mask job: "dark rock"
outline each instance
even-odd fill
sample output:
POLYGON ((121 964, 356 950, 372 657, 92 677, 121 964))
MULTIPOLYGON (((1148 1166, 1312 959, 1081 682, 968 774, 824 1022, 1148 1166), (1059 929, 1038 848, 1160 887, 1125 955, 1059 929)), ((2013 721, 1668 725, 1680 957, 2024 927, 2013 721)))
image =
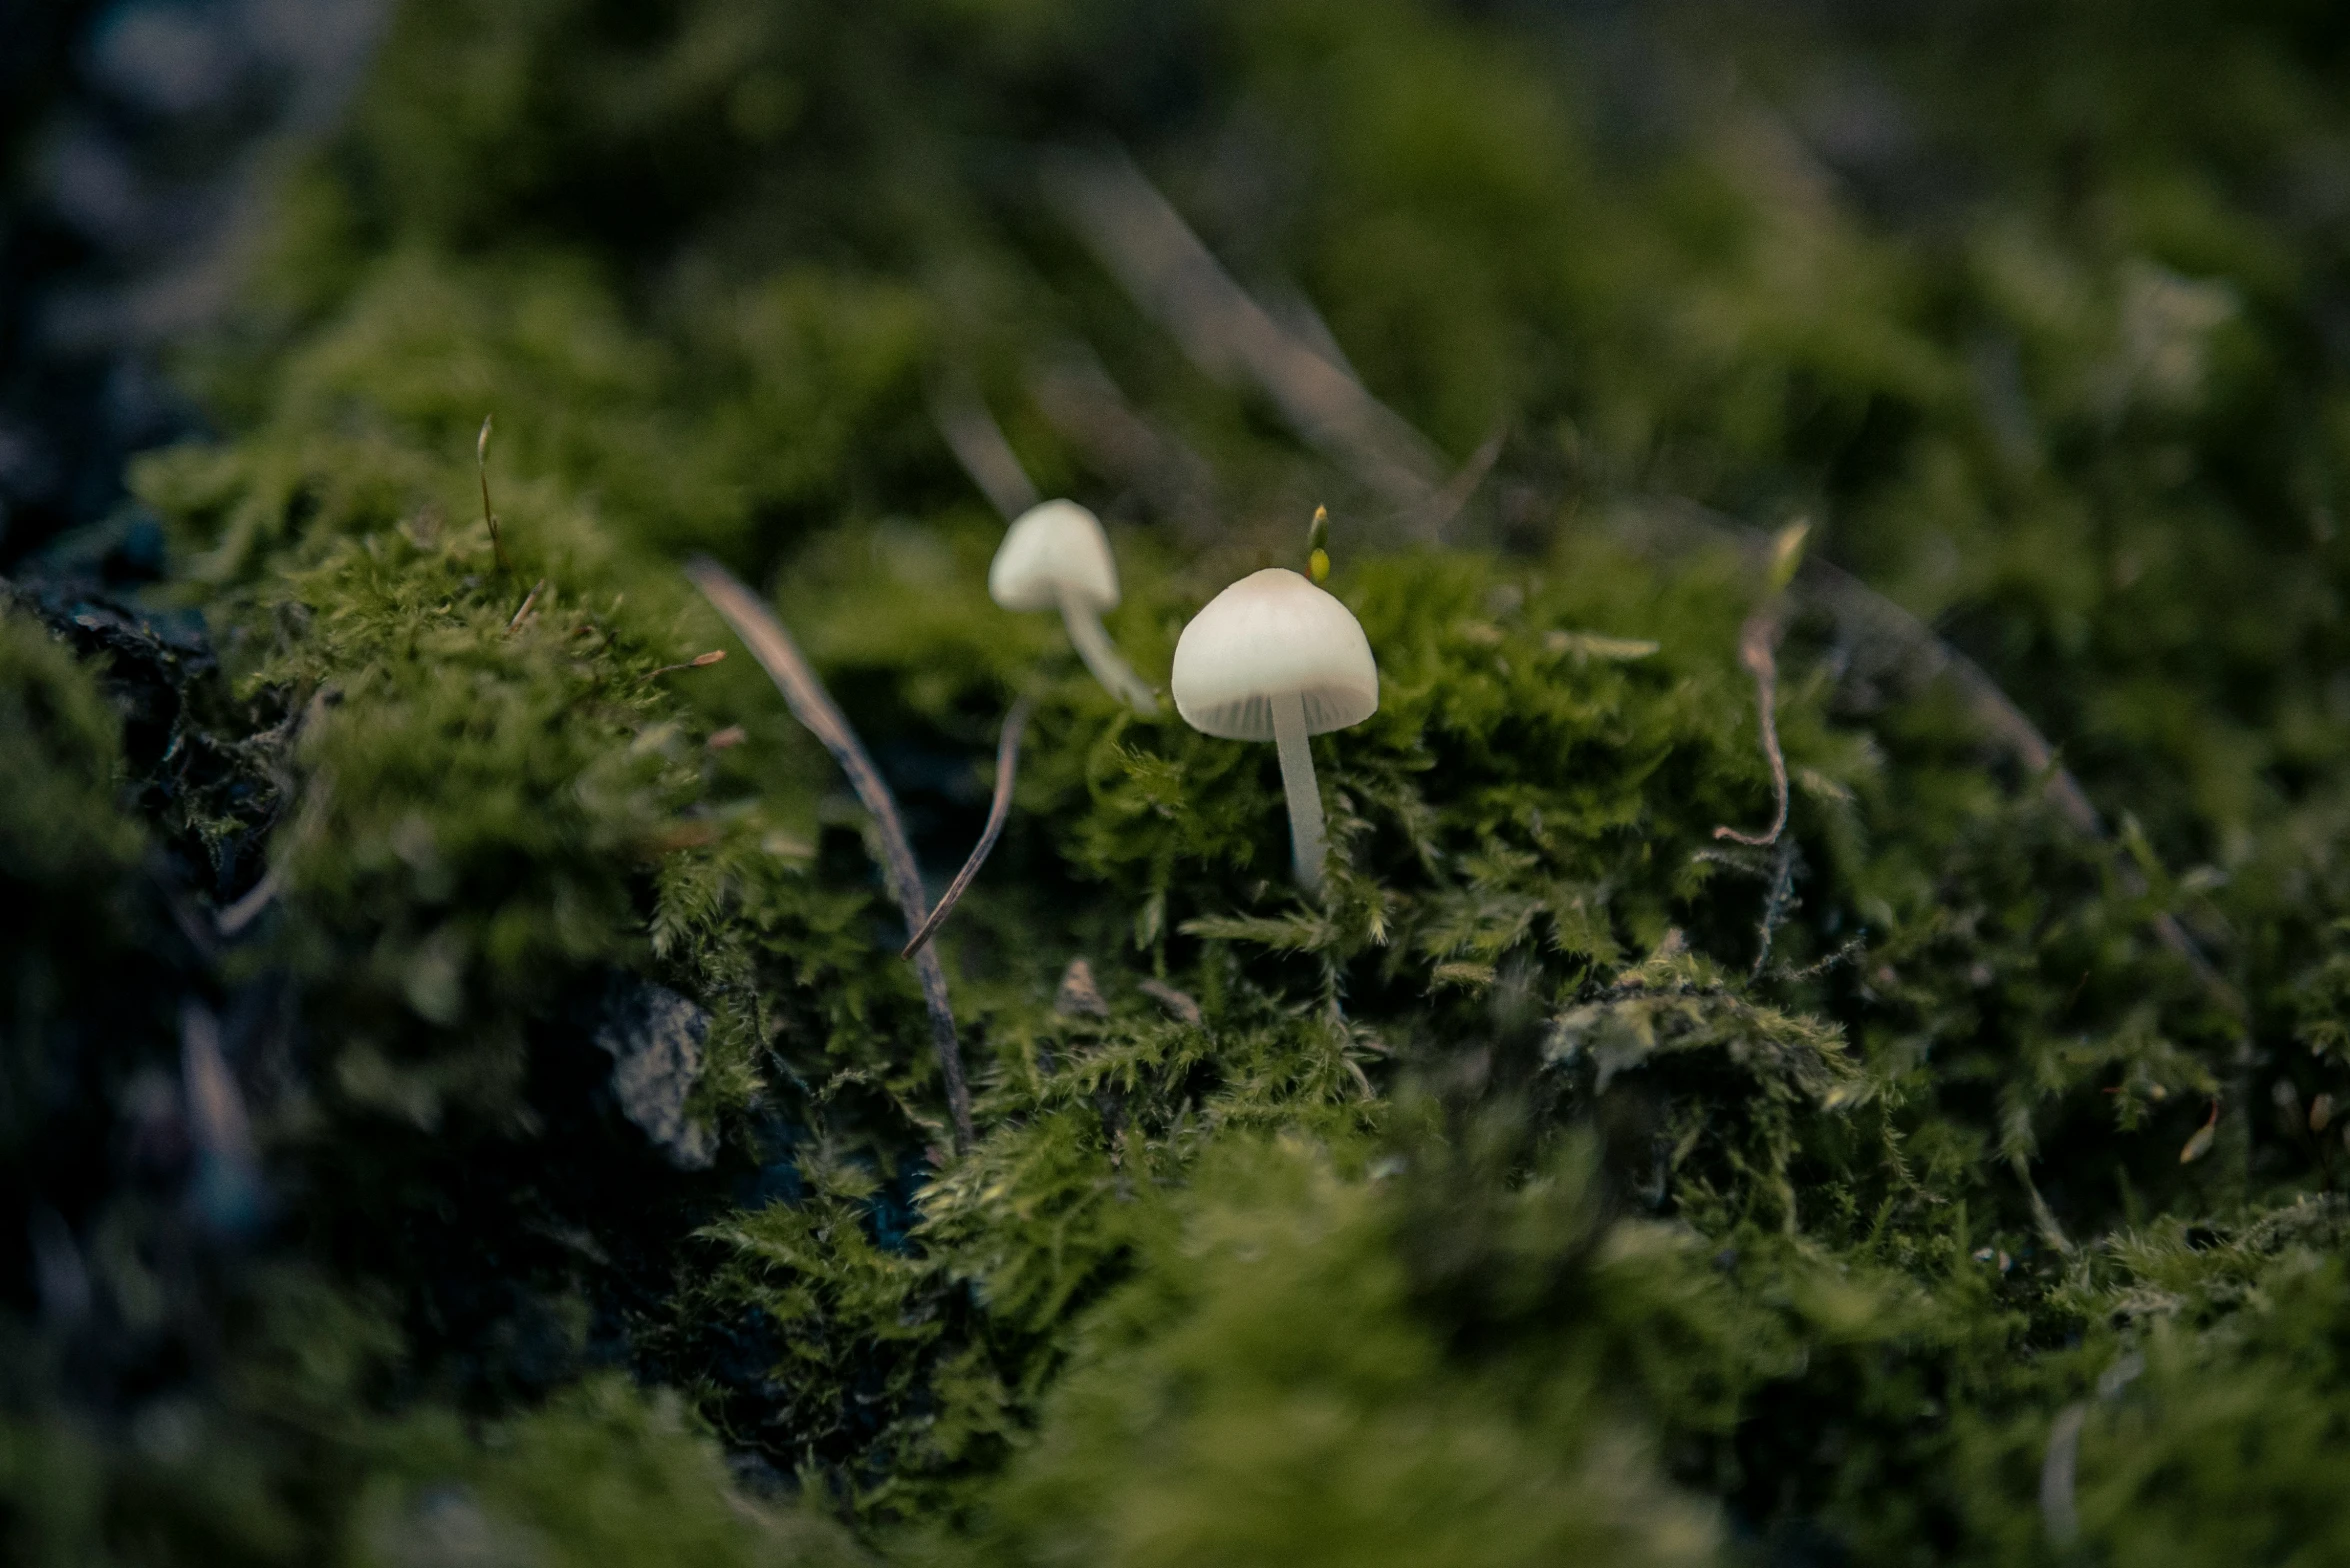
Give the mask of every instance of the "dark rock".
POLYGON ((623 1111, 680 1169, 699 1170, 711 1166, 718 1146, 715 1128, 688 1115, 687 1103, 699 1075, 711 1018, 706 1011, 676 992, 650 982, 632 981, 616 986, 594 1043, 615 1058, 611 1084, 623 1111))
POLYGON ((1109 1017, 1109 1009, 1099 990, 1088 961, 1081 957, 1072 959, 1064 972, 1055 999, 1055 1011, 1064 1015, 1103 1018, 1109 1017))

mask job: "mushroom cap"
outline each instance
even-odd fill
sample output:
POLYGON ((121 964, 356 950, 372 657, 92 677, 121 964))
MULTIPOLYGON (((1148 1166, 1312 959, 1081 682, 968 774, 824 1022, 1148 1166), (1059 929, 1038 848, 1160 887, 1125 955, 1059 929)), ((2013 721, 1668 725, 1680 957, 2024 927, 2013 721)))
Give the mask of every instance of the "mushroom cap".
POLYGON ((989 569, 989 593, 996 603, 1009 610, 1034 611, 1059 608, 1063 590, 1097 613, 1115 607, 1121 599, 1116 566, 1100 521, 1089 509, 1063 498, 1033 506, 1010 525, 989 569))
POLYGON ((1230 585, 1199 612, 1183 630, 1174 655, 1171 688, 1178 711, 1194 728, 1221 738, 1264 741, 1275 738, 1272 697, 1292 693, 1301 696, 1309 735, 1352 726, 1369 717, 1378 708, 1378 673, 1367 639, 1355 616, 1338 600, 1294 571, 1269 567, 1230 585))

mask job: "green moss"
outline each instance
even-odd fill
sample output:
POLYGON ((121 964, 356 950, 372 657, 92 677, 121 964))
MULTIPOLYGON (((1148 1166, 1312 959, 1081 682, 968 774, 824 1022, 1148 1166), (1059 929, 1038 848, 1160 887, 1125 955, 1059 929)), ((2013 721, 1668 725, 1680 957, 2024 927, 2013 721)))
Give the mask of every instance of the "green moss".
POLYGON ((291 182, 246 304, 184 367, 228 434, 141 460, 133 483, 174 539, 173 599, 204 613, 224 672, 156 732, 128 656, 89 671, 22 615, 0 628, 0 867, 13 913, 5 1153, 47 1257, 84 1268, 92 1317, 26 1276, 0 1434, 0 1495, 27 1560, 1250 1562, 2325 1560, 2346 1442, 2337 1101, 2346 1102, 2343 376, 2324 344, 2342 250, 2320 167, 2346 129, 2311 21, 2112 6, 1976 13, 1869 34, 1709 9, 1704 46, 1742 64, 1720 92, 1638 63, 1688 24, 1591 25, 1401 5, 658 7, 405 5, 351 126, 291 182), (1383 673, 1378 715, 1313 743, 1334 843, 1327 899, 1294 892, 1274 756, 1121 708, 1082 674, 1052 618, 1002 613, 983 592, 997 533, 931 427, 931 396, 967 375, 1037 479, 1109 514, 1127 594, 1108 629, 1162 685, 1184 620, 1239 572, 1294 559, 1314 500, 1383 673), (1498 427, 1496 470, 1439 547, 1250 391, 1192 363, 1060 225, 1023 150, 1120 135, 1240 277, 1278 307, 1295 283, 1368 385, 1458 462, 1498 427), (762 583, 888 774, 933 875, 975 837, 1012 695, 1036 699, 1006 837, 941 938, 981 1136, 956 1156, 900 925, 839 774, 676 571, 699 548, 762 583), (1786 840, 1737 846, 1774 808, 1739 636, 1770 584, 1697 510, 1786 522, 1935 630, 1901 632, 1805 577, 1787 611, 1775 719, 1793 784, 1786 840), (186 1003, 223 1024, 274 1212, 238 1230, 152 1142, 187 1120, 186 1003), (647 984, 681 997, 698 1066, 669 1109, 712 1135, 707 1166, 648 1140, 594 1042, 647 984), (1882 87, 1908 140, 1851 152, 1821 82, 1882 87), (1967 656, 2057 748, 2076 796, 1948 666, 1967 656), (473 455, 487 413, 494 546, 473 455))
MULTIPOLYGON (((1105 1301, 1043 1410, 1040 1437, 990 1497, 981 1532, 986 1556, 1001 1561, 1519 1563, 1585 1554, 1628 1563, 1702 1562, 1712 1555, 1714 1525, 1707 1509, 1663 1482, 1641 1437, 1606 1408, 1596 1359, 1568 1354, 1540 1369, 1489 1352, 1463 1363, 1429 1314, 1413 1310, 1414 1280, 1377 1186, 1343 1179, 1307 1144, 1230 1149, 1193 1189, 1184 1219, 1141 1258, 1138 1282, 1105 1301)), ((1605 1277, 1643 1244, 1625 1237, 1615 1257, 1594 1259, 1589 1191, 1560 1193, 1538 1180, 1497 1217, 1559 1297, 1606 1290, 1591 1279, 1557 1280, 1558 1269, 1605 1277)))
POLYGON ((667 1563, 685 1558, 717 1564, 849 1564, 860 1560, 845 1536, 795 1512, 758 1504, 735 1493, 715 1445, 696 1431, 673 1395, 648 1397, 609 1374, 582 1383, 538 1410, 487 1430, 472 1430, 449 1416, 408 1421, 387 1434, 352 1521, 351 1560, 374 1565, 447 1562, 473 1555, 569 1565, 667 1563))

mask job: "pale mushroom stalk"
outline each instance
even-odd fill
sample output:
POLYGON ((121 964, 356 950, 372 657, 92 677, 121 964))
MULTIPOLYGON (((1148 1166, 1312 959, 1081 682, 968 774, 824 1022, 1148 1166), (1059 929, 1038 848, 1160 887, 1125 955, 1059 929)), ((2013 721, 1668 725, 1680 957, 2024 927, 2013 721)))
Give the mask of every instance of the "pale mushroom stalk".
POLYGON ((1326 849, 1325 822, 1312 761, 1303 698, 1295 692, 1275 696, 1271 702, 1273 727, 1292 835, 1294 873, 1299 886, 1309 894, 1320 893, 1326 849))
POLYGON ((1104 688, 1145 714, 1157 710, 1157 695, 1126 663, 1109 639, 1097 612, 1079 595, 1063 585, 1056 595, 1071 643, 1090 672, 1104 688))

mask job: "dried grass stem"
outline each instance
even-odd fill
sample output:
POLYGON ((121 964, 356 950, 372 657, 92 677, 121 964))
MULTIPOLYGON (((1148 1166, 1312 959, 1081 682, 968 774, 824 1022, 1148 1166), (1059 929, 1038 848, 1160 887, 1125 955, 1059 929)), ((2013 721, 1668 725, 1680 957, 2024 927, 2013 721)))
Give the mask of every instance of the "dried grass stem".
MULTIPOLYGON (((885 876, 910 928, 920 928, 926 915, 918 866, 891 793, 854 732, 781 623, 764 602, 722 566, 705 556, 687 562, 686 575, 738 635, 783 695, 794 716, 822 742, 837 761, 876 826, 885 876)), ((966 1152, 975 1140, 970 1101, 943 969, 934 950, 926 948, 914 955, 932 1025, 933 1041, 946 1086, 957 1152, 966 1152)))
POLYGON ((1006 717, 999 741, 994 792, 984 829, 972 853, 927 918, 922 921, 900 953, 910 959, 920 953, 961 898, 993 850, 1007 820, 1012 797, 1020 745, 1033 708, 1032 699, 1024 695, 1016 700, 1006 717))

